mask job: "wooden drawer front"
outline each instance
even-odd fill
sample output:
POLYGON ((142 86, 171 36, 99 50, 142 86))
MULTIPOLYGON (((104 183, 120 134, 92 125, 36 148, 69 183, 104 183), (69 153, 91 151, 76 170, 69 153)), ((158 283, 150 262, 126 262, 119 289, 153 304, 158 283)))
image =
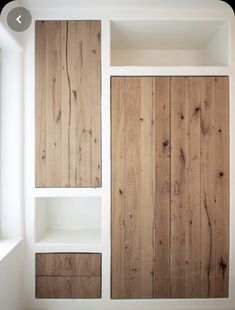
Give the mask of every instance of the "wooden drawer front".
POLYGON ((44 254, 36 254, 36 275, 39 276, 100 276, 101 272, 100 273, 101 267, 101 254, 85 254, 69 253, 63 254, 48 253, 44 254))
POLYGON ((90 298, 101 298, 101 287, 100 283, 101 279, 100 277, 62 277, 52 276, 54 277, 48 276, 38 276, 36 279, 36 297, 39 298, 85 298, 83 299, 90 298))

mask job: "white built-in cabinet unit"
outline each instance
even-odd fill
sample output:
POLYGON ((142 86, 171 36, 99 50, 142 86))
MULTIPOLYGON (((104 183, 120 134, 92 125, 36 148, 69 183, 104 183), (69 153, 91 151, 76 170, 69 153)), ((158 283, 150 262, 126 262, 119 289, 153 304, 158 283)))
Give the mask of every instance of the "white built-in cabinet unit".
POLYGON ((230 259, 235 247, 233 228, 229 224, 234 215, 228 210, 233 194, 229 193, 229 183, 232 173, 229 169, 229 120, 233 112, 229 105, 235 97, 233 84, 235 79, 234 62, 235 44, 233 39, 235 35, 234 17, 230 9, 204 8, 171 8, 125 7, 109 9, 83 8, 79 10, 34 10, 33 17, 35 22, 29 31, 30 35, 26 51, 26 108, 25 112, 26 130, 26 233, 28 240, 26 282, 27 310, 66 310, 89 309, 93 310, 176 309, 232 309, 235 304, 234 262, 230 259), (194 208, 194 201, 189 191, 180 204, 176 202, 181 186, 173 178, 180 171, 187 171, 181 185, 190 184, 187 189, 199 197, 194 208), (176 256, 170 256, 163 251, 180 241, 187 245, 175 249, 176 256), (219 113, 214 111, 207 113, 205 102, 217 109, 220 99, 224 106, 219 113), (214 181, 207 188, 204 197, 202 192, 205 176, 214 181), (171 281, 172 272, 157 263, 165 257, 168 268, 176 268, 171 281), (192 165, 188 164, 194 155, 190 148, 198 152, 199 157, 192 165), (190 231, 191 216, 199 226, 190 231), (177 157, 177 147, 181 143, 178 165, 172 158, 177 157), (171 234, 170 227, 177 228, 174 235, 167 239, 165 233, 171 234), (168 244, 159 255, 162 240, 167 240, 168 244), (219 147, 219 140, 225 149, 216 152, 213 145, 219 147), (203 283, 195 292, 192 283, 203 283), (195 250, 191 240, 198 240, 196 246, 200 255, 195 250), (197 140, 187 139, 187 130, 197 140), (169 164, 168 175, 164 176, 164 167, 169 164), (159 175, 167 180, 160 186, 159 175), (167 214, 163 212, 165 204, 170 208, 167 214), (203 250, 205 255, 203 263, 199 261, 203 250), (156 291, 158 287, 166 289, 162 294, 156 291), (208 248, 203 246, 203 239, 203 231, 208 248), (211 167, 204 172, 205 161, 211 167), (192 106, 195 114, 190 121, 191 110, 192 106), (156 237, 157 232, 163 234, 163 239, 156 237), (220 115, 225 117, 225 125, 221 121, 220 115), (199 148, 207 148, 207 155, 199 148), (177 135, 176 139, 172 142, 171 135, 177 135), (173 226, 169 225, 172 221, 178 222, 173 226), (178 111, 175 120, 172 115, 178 111), (196 192, 194 185, 199 184, 196 192), (218 248, 223 254, 216 253, 218 248), (205 123, 211 126, 208 130, 205 123), (168 225, 162 227, 161 222, 168 225), (158 199, 162 202, 161 208, 158 199))

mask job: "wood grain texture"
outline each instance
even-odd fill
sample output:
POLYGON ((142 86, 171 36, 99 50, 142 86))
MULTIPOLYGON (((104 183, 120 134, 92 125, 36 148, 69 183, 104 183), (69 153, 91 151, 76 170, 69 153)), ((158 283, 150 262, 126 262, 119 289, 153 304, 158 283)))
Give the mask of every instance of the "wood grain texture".
POLYGON ((112 77, 112 91, 112 298, 228 298, 229 276, 229 109, 229 100, 228 77, 112 77), (150 282, 149 272, 152 276, 152 282, 150 282))
POLYGON ((36 28, 36 187, 96 187, 101 186, 101 165, 100 112, 101 88, 100 82, 101 68, 101 49, 100 34, 101 28, 100 21, 36 21, 36 28))
POLYGON ((187 252, 186 243, 186 238, 187 228, 184 222, 188 219, 187 210, 187 186, 186 171, 187 167, 186 148, 187 146, 185 137, 186 131, 185 112, 185 78, 183 77, 171 79, 171 236, 170 271, 171 269, 170 278, 170 285, 171 297, 176 298, 184 297, 186 293, 186 250, 187 252))
POLYGON ((96 254, 68 253, 64 254, 56 253, 36 253, 36 275, 39 276, 101 276, 101 254, 96 254))
POLYGON ((185 172, 186 176, 186 188, 187 194, 185 207, 186 211, 184 222, 186 229, 185 244, 186 242, 186 257, 185 261, 186 277, 185 298, 192 298, 196 296, 200 296, 200 258, 201 235, 200 232, 201 200, 200 196, 201 192, 200 183, 200 158, 201 154, 200 143, 200 112, 201 108, 200 105, 201 101, 200 82, 200 78, 194 77, 190 77, 186 79, 186 91, 185 95, 186 99, 185 114, 186 129, 185 136, 185 164, 186 168, 185 172))
POLYGON ((36 84, 36 98, 37 102, 36 104, 35 111, 36 119, 35 117, 36 139, 36 152, 35 157, 36 163, 36 167, 37 185, 43 184, 46 179, 46 125, 46 78, 45 80, 46 72, 46 61, 45 57, 46 53, 46 27, 45 23, 37 23, 35 30, 35 35, 36 39, 35 48, 37 52, 35 56, 36 68, 36 79, 41 82, 36 84))
POLYGON ((217 77, 215 80, 215 129, 216 135, 215 139, 216 153, 215 178, 216 186, 215 192, 216 210, 216 231, 214 232, 216 236, 216 251, 215 255, 216 265, 216 284, 215 293, 216 297, 220 298, 229 296, 229 150, 228 146, 229 144, 229 79, 226 77, 217 77))
POLYGON ((53 276, 55 277, 47 276, 38 276, 36 279, 36 298, 59 298, 64 299, 68 298, 72 299, 76 299, 80 298, 84 299, 91 298, 101 298, 101 277, 63 277, 53 276))
POLYGON ((190 298, 194 296, 200 296, 200 250, 200 223, 200 126, 200 79, 196 78, 183 78, 172 78, 171 83, 171 143, 172 147, 171 160, 171 181, 172 181, 171 202, 171 293, 172 297, 179 298, 190 298))
POLYGON ((215 274, 216 262, 215 258, 216 242, 216 220, 215 183, 216 150, 215 145, 215 78, 211 77, 212 78, 201 78, 201 296, 205 298, 211 298, 216 297, 215 291, 216 279, 215 274))
POLYGON ((153 170, 155 165, 155 175, 152 173, 155 179, 155 220, 156 224, 155 243, 155 257, 156 261, 155 265, 154 294, 154 298, 166 298, 170 297, 170 266, 169 262, 170 256, 170 184, 170 147, 171 149, 170 140, 170 77, 161 77, 159 78, 155 78, 155 86, 153 90, 155 94, 153 105, 155 105, 155 118, 154 122, 155 130, 155 150, 155 162, 152 167, 153 170))
POLYGON ((112 125, 114 129, 114 137, 112 141, 113 179, 112 185, 113 217, 112 235, 113 240, 112 245, 112 298, 151 298, 154 291, 154 263, 153 261, 154 251, 154 177, 152 174, 152 167, 154 164, 154 130, 153 121, 154 117, 152 88, 153 90, 153 78, 134 78, 122 77, 120 78, 112 78, 112 125), (146 208, 141 207, 144 203, 146 208))

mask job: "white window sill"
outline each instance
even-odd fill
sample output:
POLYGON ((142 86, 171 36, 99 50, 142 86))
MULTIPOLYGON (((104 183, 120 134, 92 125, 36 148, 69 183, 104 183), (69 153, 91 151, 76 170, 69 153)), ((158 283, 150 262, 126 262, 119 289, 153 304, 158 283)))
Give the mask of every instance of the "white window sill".
POLYGON ((0 262, 17 246, 23 239, 21 238, 17 238, 13 239, 0 239, 0 262))

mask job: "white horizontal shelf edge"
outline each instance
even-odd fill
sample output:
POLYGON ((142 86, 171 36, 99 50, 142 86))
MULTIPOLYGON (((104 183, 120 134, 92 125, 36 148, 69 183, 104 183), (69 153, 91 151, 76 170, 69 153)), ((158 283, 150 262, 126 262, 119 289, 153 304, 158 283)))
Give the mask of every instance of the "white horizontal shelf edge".
POLYGON ((96 244, 101 242, 101 230, 93 229, 87 229, 67 230, 63 230, 58 229, 54 230, 47 230, 40 239, 39 239, 37 243, 40 244, 77 244, 75 245, 84 244, 96 244))
POLYGON ((128 75, 126 76, 145 75, 143 76, 151 75, 155 75, 159 76, 163 75, 176 75, 180 76, 185 75, 197 76, 201 75, 206 76, 215 75, 220 76, 226 76, 232 74, 232 68, 223 66, 219 67, 206 67, 198 66, 183 67, 179 66, 173 67, 172 66, 166 67, 158 67, 138 66, 109 66, 109 75, 111 76, 128 75))
POLYGON ((102 194, 102 188, 35 188, 34 191, 34 196, 39 198, 42 197, 82 197, 91 196, 95 197, 103 195, 102 194))

